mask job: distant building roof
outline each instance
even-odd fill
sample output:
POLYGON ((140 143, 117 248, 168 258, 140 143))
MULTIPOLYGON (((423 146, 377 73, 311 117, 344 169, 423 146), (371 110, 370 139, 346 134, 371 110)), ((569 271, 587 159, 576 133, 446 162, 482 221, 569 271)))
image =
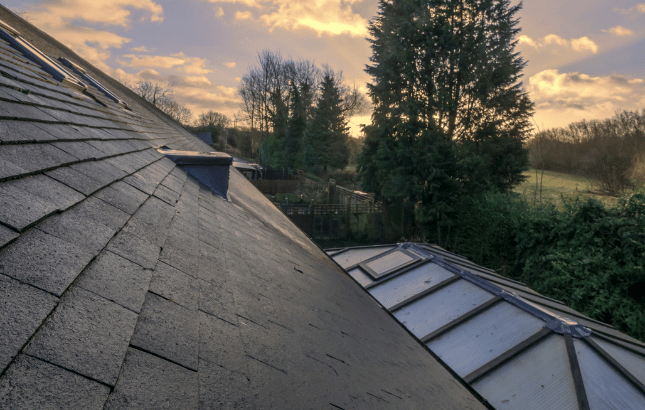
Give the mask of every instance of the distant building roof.
POLYGON ((305 408, 368 409, 394 408, 484 409, 478 397, 431 356, 238 172, 230 168, 229 201, 217 196, 156 150, 161 147, 183 151, 209 151, 209 147, 168 117, 46 35, 0 5, 0 19, 16 29, 20 36, 55 62, 62 56, 84 70, 117 99, 110 97, 92 83, 75 84, 72 72, 65 84, 50 75, 36 62, 4 41, 0 41, 0 409, 204 408, 297 409, 305 408))
POLYGON ((338 249, 327 252, 404 326, 497 409, 645 409, 645 345, 605 324, 591 319, 567 307, 560 302, 540 295, 523 284, 501 276, 490 270, 476 265, 461 257, 429 244, 406 244, 338 249))

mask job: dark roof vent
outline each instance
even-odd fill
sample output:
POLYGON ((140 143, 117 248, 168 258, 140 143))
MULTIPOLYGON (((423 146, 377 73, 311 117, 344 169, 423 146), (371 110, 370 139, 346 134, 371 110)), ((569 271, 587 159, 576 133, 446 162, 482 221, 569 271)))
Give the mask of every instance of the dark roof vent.
POLYGON ((180 151, 159 149, 160 152, 173 161, 182 169, 202 183, 210 188, 212 191, 225 199, 228 199, 227 195, 229 176, 229 168, 232 163, 232 157, 224 153, 214 152, 180 151))

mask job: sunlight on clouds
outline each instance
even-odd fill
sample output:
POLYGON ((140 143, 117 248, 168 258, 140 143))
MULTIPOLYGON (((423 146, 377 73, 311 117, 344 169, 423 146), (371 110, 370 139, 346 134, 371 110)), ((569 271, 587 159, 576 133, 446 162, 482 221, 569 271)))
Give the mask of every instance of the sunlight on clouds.
POLYGON ((130 62, 120 61, 121 64, 132 68, 147 67, 171 68, 185 64, 185 60, 180 58, 167 56, 160 56, 138 55, 129 54, 127 55, 123 55, 124 58, 129 58, 130 62))
POLYGON ((30 22, 54 37, 86 59, 98 68, 109 74, 114 71, 104 62, 111 57, 110 48, 120 48, 131 40, 111 32, 77 25, 79 21, 116 26, 128 27, 132 17, 132 9, 144 12, 146 18, 153 22, 163 22, 163 7, 151 0, 114 0, 110 1, 92 0, 49 0, 26 11, 25 16, 30 22))
POLYGON ((553 46, 572 49, 579 52, 589 51, 595 54, 598 52, 598 45, 592 40, 586 36, 576 39, 567 40, 555 34, 549 34, 540 39, 534 40, 525 35, 521 35, 518 39, 518 45, 526 44, 536 49, 541 49, 546 48, 549 46, 553 46))
POLYGON ((547 127, 562 126, 574 121, 611 117, 618 110, 640 108, 645 94, 645 81, 617 75, 592 77, 588 75, 575 72, 561 74, 558 70, 552 69, 543 71, 532 76, 529 80, 528 92, 535 103, 536 112, 535 116, 538 123, 543 123, 547 127))
MULTIPOLYGON (((324 33, 335 35, 346 34, 363 37, 368 34, 367 27, 368 21, 352 9, 351 5, 363 0, 234 0, 207 0, 211 3, 232 3, 261 9, 259 20, 264 22, 272 30, 277 27, 289 30, 296 30, 302 28, 308 28, 314 30, 320 35, 324 33)), ((235 14, 236 20, 253 20, 253 14, 248 10, 242 11, 237 10, 235 14)))
POLYGON ((75 20, 83 20, 94 23, 101 23, 105 25, 113 25, 127 27, 131 22, 131 9, 135 9, 140 10, 146 13, 149 20, 153 22, 163 22, 163 7, 151 0, 49 0, 33 9, 27 11, 27 17, 38 22, 47 21, 51 23, 58 24, 63 21, 68 22, 75 20))
POLYGON ((274 13, 261 15, 260 19, 272 28, 279 27, 287 29, 297 29, 301 27, 311 28, 320 34, 325 33, 337 35, 346 33, 355 36, 366 36, 368 21, 353 11, 350 5, 358 0, 318 0, 314 1, 304 0, 274 0, 274 4, 279 7, 274 13))
POLYGON ((236 67, 236 63, 234 62, 225 62, 224 65, 229 68, 234 68, 236 67))
POLYGON ((235 18, 238 20, 252 20, 253 18, 253 16, 251 12, 250 11, 246 11, 242 12, 241 11, 237 11, 235 14, 235 18))
POLYGON ((571 47, 576 51, 581 51, 588 50, 595 54, 598 52, 598 45, 586 36, 577 39, 571 39, 571 47))
POLYGON ((216 13, 216 17, 219 17, 217 18, 224 16, 224 11, 222 7, 219 7, 219 8, 216 13))
POLYGON ((645 13, 645 3, 640 3, 628 9, 626 9, 614 8, 613 10, 622 14, 643 13, 645 13))
POLYGON ((235 3, 245 5, 249 7, 260 7, 260 2, 266 1, 267 0, 262 0, 256 1, 258 0, 205 0, 211 3, 235 3))
POLYGON ((603 32, 607 32, 613 34, 617 36, 630 36, 634 34, 633 30, 625 28, 619 25, 618 26, 611 28, 607 30, 602 30, 603 32))

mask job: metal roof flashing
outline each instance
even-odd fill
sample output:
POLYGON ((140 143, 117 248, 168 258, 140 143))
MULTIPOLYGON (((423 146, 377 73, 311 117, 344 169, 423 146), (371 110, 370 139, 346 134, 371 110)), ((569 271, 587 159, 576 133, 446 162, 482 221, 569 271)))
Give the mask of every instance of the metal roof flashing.
POLYGON ((215 193, 224 199, 229 200, 228 193, 229 176, 232 163, 232 157, 224 153, 214 152, 185 151, 162 149, 157 150, 170 159, 196 179, 208 187, 215 193))

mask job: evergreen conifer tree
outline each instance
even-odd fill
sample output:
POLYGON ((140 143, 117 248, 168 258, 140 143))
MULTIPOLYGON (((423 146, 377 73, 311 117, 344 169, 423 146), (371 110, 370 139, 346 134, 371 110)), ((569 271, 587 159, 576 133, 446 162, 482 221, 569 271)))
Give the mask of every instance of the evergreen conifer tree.
POLYGON ((510 6, 510 0, 380 0, 379 13, 369 26, 373 54, 366 70, 374 79, 368 86, 374 107, 371 126, 366 127, 365 147, 359 160, 359 169, 366 189, 389 201, 409 204, 415 207, 418 222, 440 225, 448 220, 452 204, 464 192, 473 193, 487 188, 508 189, 522 180, 522 172, 528 167, 528 156, 522 145, 528 131, 533 108, 519 81, 525 62, 515 51, 518 20, 514 17, 522 5, 510 6))
POLYGON ((295 166, 300 154, 303 140, 306 130, 307 123, 306 118, 306 108, 301 93, 301 89, 306 88, 302 83, 299 88, 293 81, 290 85, 290 109, 286 134, 283 144, 284 158, 286 167, 291 168, 295 166))
POLYGON ((342 109, 342 100, 339 88, 331 74, 325 74, 322 81, 320 95, 313 113, 306 140, 305 161, 311 168, 322 168, 323 174, 323 180, 327 178, 328 168, 344 168, 349 162, 349 147, 346 140, 349 138, 347 122, 342 109))

